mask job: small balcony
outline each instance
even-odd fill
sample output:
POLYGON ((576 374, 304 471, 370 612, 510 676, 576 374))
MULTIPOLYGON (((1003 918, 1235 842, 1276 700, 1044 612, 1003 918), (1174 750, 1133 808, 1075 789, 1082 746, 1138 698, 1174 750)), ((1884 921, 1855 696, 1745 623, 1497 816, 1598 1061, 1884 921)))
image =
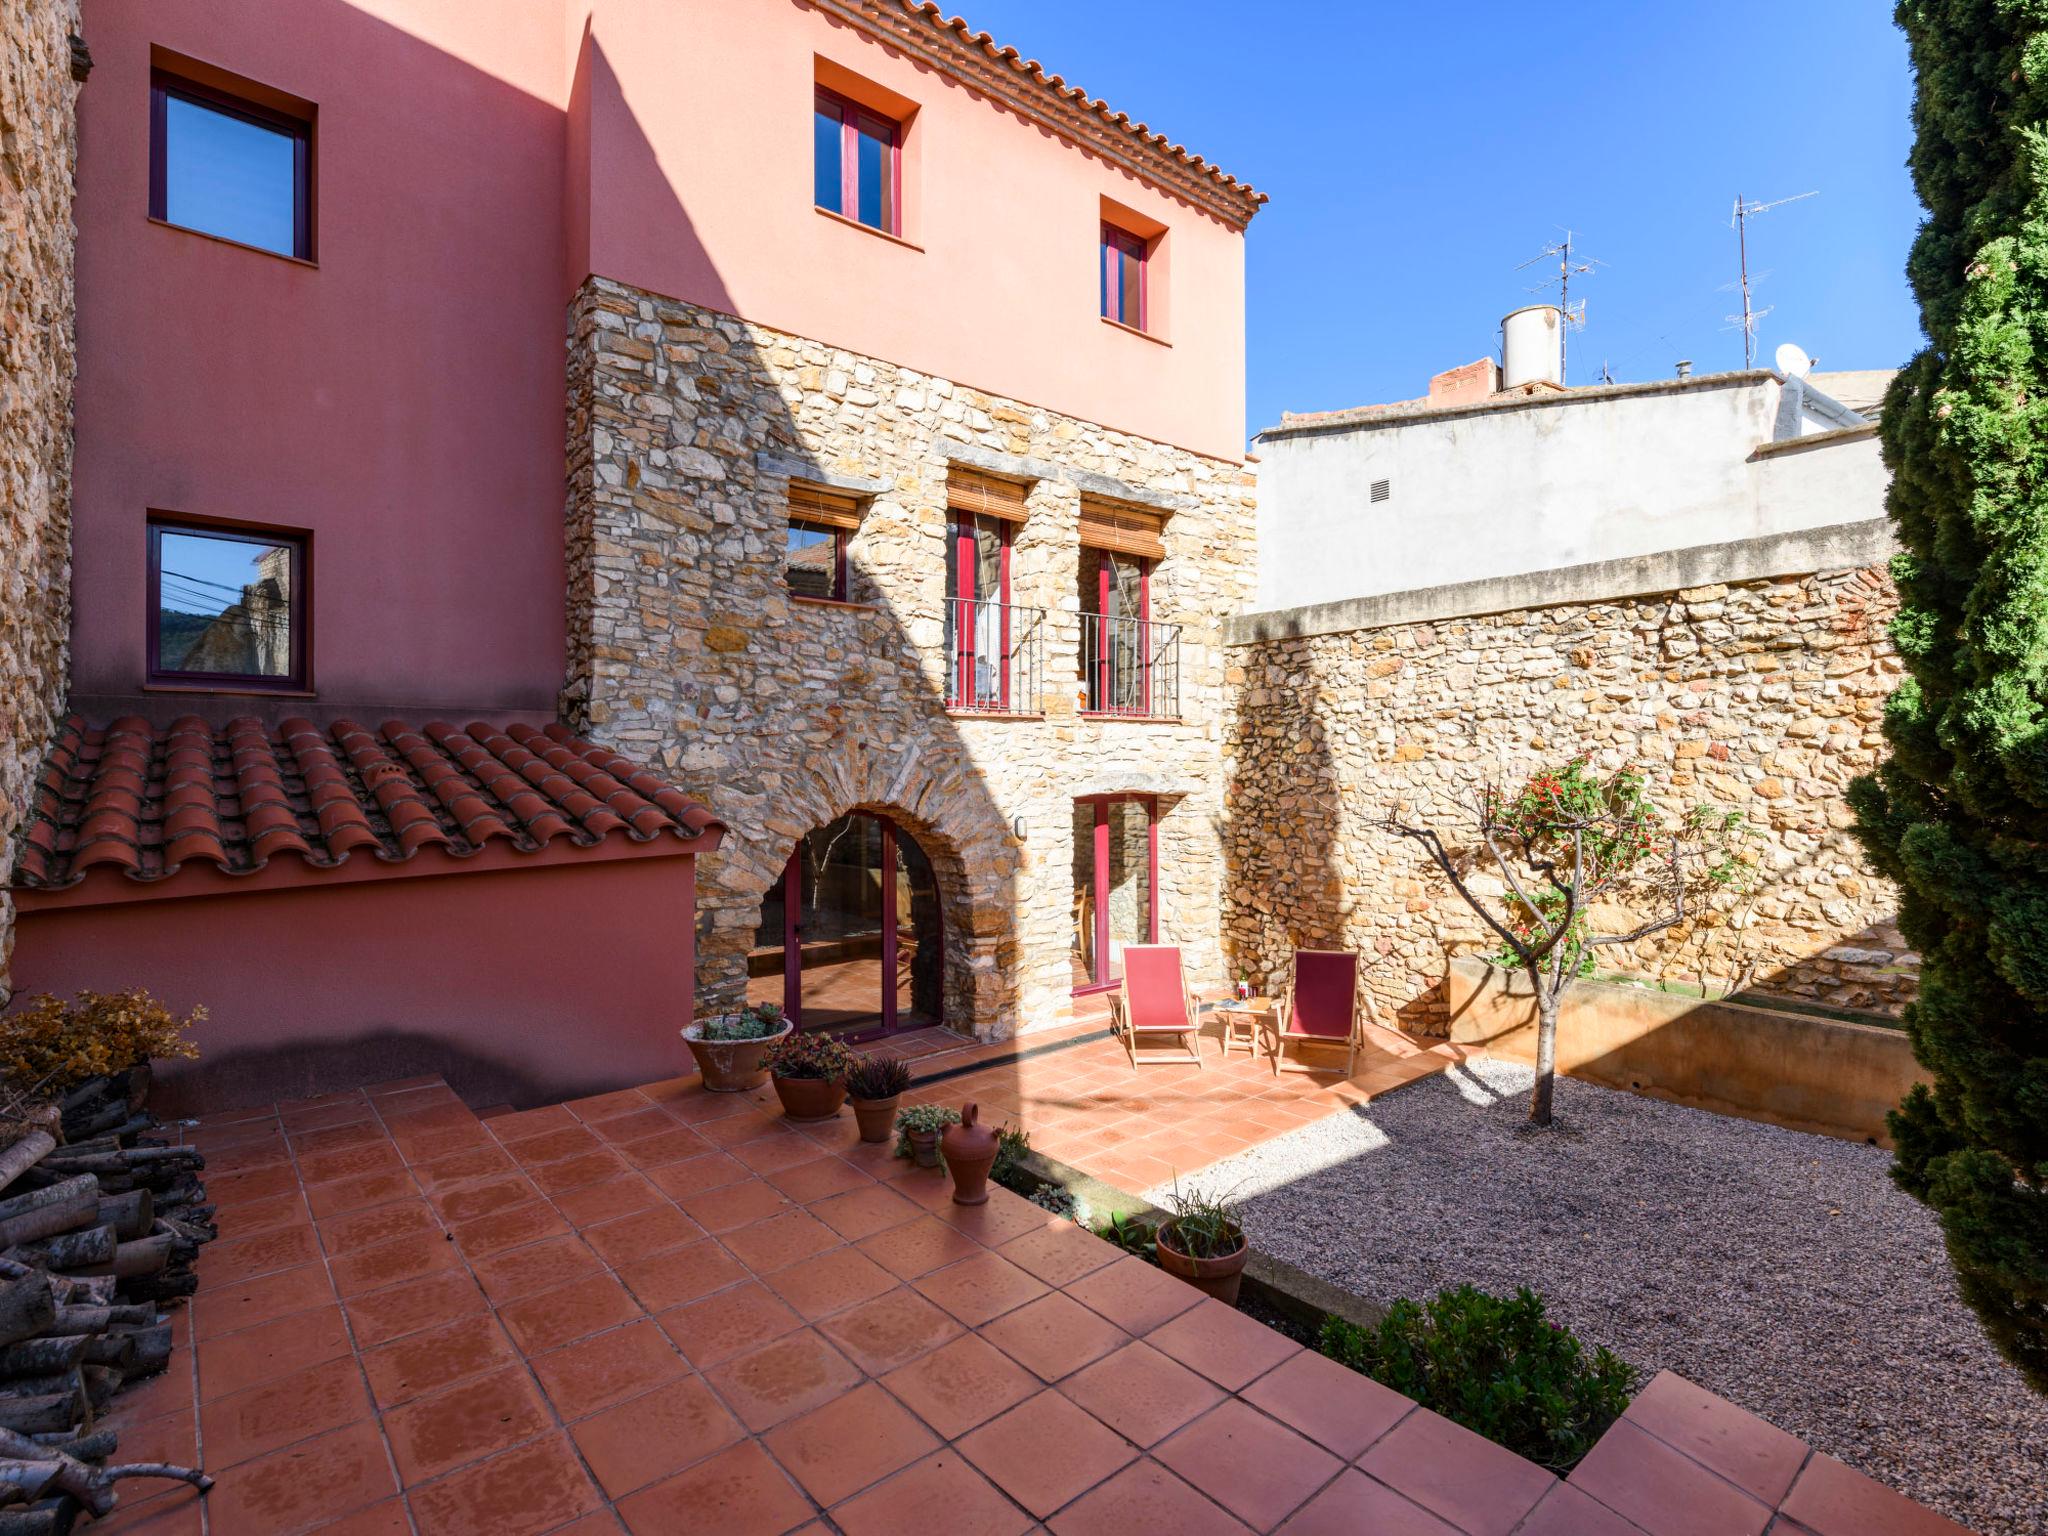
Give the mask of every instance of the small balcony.
POLYGON ((1078 707, 1087 715, 1177 720, 1180 716, 1180 625, 1148 619, 1081 613, 1081 677, 1078 707))
POLYGON ((964 598, 947 600, 945 628, 947 708, 960 712, 995 714, 1036 714, 1042 711, 1045 613, 1038 608, 964 598))

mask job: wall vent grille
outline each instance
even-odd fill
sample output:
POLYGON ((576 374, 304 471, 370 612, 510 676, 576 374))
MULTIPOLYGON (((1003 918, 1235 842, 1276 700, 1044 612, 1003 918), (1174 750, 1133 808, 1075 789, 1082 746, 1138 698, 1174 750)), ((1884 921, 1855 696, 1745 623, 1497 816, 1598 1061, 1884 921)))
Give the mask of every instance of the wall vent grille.
POLYGON ((1375 504, 1387 501, 1390 497, 1390 481, 1386 479, 1379 479, 1370 483, 1370 502, 1375 504))

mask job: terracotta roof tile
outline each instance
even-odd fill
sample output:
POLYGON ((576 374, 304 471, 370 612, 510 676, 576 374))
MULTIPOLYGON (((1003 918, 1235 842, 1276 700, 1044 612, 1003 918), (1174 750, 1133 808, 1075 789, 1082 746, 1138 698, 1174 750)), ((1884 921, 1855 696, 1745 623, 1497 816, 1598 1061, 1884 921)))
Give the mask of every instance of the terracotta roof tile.
POLYGON ((183 717, 158 733, 137 717, 123 717, 96 729, 75 715, 64 722, 38 777, 15 879, 24 888, 54 890, 75 885, 96 868, 113 868, 138 881, 162 881, 195 864, 242 876, 290 855, 311 875, 339 867, 354 854, 400 864, 429 846, 466 858, 495 843, 534 853, 560 840, 579 848, 596 848, 614 833, 639 844, 669 837, 690 844, 718 825, 705 808, 630 759, 577 738, 563 727, 385 723, 376 730, 343 720, 323 729, 302 718, 285 719, 274 731, 246 717, 214 729, 196 717, 183 717))

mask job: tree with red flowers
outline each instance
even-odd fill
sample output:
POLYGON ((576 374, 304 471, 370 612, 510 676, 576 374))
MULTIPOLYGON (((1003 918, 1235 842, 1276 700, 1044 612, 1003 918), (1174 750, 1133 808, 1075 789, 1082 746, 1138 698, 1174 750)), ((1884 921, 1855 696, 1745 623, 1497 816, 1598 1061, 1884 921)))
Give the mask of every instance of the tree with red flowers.
POLYGON ((1488 784, 1475 799, 1478 847, 1455 854, 1435 828, 1404 821, 1398 807, 1381 822, 1386 831, 1421 844, 1458 895, 1503 943, 1493 963, 1521 968, 1533 986, 1538 1015, 1536 1079, 1528 1117, 1533 1126, 1548 1127, 1553 1120, 1557 1022, 1561 1000, 1574 981, 1591 972, 1596 949, 1633 944, 1707 910, 1716 896, 1744 886, 1752 869, 1741 847, 1748 825, 1740 812, 1702 805, 1676 818, 1666 818, 1652 802, 1644 775, 1632 765, 1601 775, 1583 755, 1558 768, 1541 770, 1511 793, 1488 784), (1591 912, 1596 906, 1645 914, 1639 923, 1611 932, 1594 932, 1591 912), (1488 861, 1499 873, 1503 892, 1494 898, 1475 890, 1472 877, 1488 861))

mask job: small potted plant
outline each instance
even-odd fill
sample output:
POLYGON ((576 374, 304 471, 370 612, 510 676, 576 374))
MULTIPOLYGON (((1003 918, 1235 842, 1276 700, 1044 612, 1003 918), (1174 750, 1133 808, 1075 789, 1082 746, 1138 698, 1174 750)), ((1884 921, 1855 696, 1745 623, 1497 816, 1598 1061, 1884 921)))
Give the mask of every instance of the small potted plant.
POLYGON ((852 1051, 836 1038, 821 1034, 789 1033, 776 1040, 767 1053, 766 1064, 786 1115, 791 1120, 818 1121, 835 1117, 847 1096, 847 1076, 857 1061, 852 1051))
POLYGON ((909 1065, 900 1059, 862 1054, 847 1076, 846 1085, 863 1142, 880 1143, 888 1140, 894 1125, 900 1095, 910 1086, 912 1075, 909 1065))
POLYGON ((960 1123, 959 1111, 948 1106, 933 1104, 912 1105, 900 1111, 896 1118, 898 1133, 896 1156, 913 1158, 919 1167, 936 1168, 939 1164, 939 1139, 946 1127, 960 1123))
POLYGON ((1225 1197, 1207 1195, 1194 1189, 1184 1195, 1176 1184, 1167 1201, 1170 1216, 1158 1226, 1154 1239, 1158 1263, 1164 1270, 1190 1283, 1228 1305, 1235 1305, 1249 1250, 1238 1207, 1225 1197))
POLYGON ((759 1086, 766 1076, 765 1056, 770 1048, 792 1029, 777 1005, 766 1003, 749 1005, 736 1012, 717 1015, 684 1028, 681 1033, 699 1069, 704 1089, 711 1092, 741 1092, 759 1086))

